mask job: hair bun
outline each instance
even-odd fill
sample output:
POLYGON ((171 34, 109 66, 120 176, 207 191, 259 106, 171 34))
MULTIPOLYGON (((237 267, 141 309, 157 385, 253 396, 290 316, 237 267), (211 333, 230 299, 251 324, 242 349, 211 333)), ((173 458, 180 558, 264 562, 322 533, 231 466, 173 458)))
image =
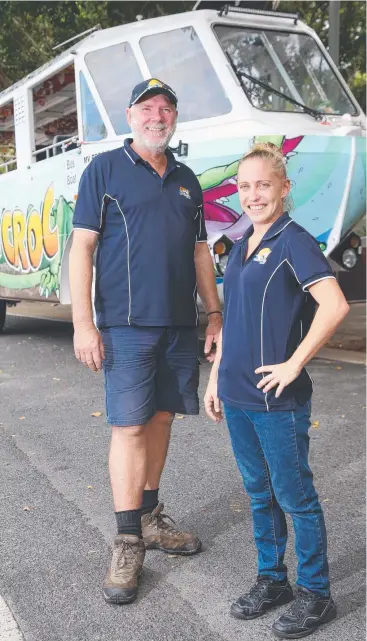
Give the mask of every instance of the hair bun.
POLYGON ((245 155, 262 152, 267 152, 279 158, 284 158, 281 148, 275 144, 271 142, 260 142, 253 145, 245 155))
POLYGON ((265 159, 271 161, 276 171, 279 171, 286 178, 286 159, 282 152, 281 148, 275 144, 269 141, 270 142, 259 142, 251 146, 249 150, 245 153, 240 161, 240 164, 246 160, 252 158, 260 158, 265 159))

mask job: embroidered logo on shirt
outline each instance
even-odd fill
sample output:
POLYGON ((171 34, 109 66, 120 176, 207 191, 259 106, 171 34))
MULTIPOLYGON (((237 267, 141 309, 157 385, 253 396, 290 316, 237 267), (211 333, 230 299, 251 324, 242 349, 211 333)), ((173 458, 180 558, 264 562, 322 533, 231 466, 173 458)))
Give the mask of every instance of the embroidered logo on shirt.
POLYGON ((190 193, 188 189, 184 187, 180 186, 179 191, 180 195, 184 196, 189 199, 191 199, 190 193))
POLYGON ((265 264, 267 260, 269 255, 270 255, 271 251, 269 248, 263 248, 255 255, 254 260, 255 261, 260 263, 261 264, 265 264))

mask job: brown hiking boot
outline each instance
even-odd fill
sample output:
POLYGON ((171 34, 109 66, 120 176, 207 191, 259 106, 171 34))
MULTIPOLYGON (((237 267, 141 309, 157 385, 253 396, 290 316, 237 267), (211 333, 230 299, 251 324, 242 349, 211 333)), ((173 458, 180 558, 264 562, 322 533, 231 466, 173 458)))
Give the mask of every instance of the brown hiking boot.
POLYGON ((157 507, 150 513, 143 515, 141 521, 143 538, 146 549, 159 549, 165 552, 180 555, 193 555, 201 550, 201 541, 197 536, 189 532, 183 532, 177 529, 164 519, 168 519, 173 525, 175 523, 171 517, 162 513, 164 505, 160 502, 157 507))
POLYGON ((103 584, 103 595, 105 600, 109 603, 118 605, 130 602, 134 600, 137 594, 138 578, 141 573, 145 555, 145 546, 143 540, 137 536, 125 534, 118 534, 114 540, 113 551, 111 565, 103 584))

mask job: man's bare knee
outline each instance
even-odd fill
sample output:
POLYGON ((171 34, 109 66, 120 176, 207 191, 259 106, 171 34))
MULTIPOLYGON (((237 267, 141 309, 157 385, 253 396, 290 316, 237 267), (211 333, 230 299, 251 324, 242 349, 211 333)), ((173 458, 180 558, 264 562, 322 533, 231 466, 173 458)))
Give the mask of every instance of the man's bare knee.
POLYGON ((143 438, 145 433, 145 425, 140 425, 136 426, 112 426, 112 440, 125 441, 137 441, 143 438))

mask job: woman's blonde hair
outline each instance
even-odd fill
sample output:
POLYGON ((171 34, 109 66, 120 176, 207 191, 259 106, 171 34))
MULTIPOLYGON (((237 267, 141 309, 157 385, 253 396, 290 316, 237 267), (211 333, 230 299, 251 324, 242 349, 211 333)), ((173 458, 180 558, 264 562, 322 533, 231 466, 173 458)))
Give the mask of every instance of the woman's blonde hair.
MULTIPOLYGON (((273 143, 269 142, 263 143, 256 143, 242 157, 239 162, 238 169, 247 159, 259 158, 270 162, 274 171, 284 179, 288 180, 286 168, 286 161, 280 148, 273 143)), ((285 210, 290 211, 293 209, 293 204, 291 196, 289 194, 283 200, 285 210)))

